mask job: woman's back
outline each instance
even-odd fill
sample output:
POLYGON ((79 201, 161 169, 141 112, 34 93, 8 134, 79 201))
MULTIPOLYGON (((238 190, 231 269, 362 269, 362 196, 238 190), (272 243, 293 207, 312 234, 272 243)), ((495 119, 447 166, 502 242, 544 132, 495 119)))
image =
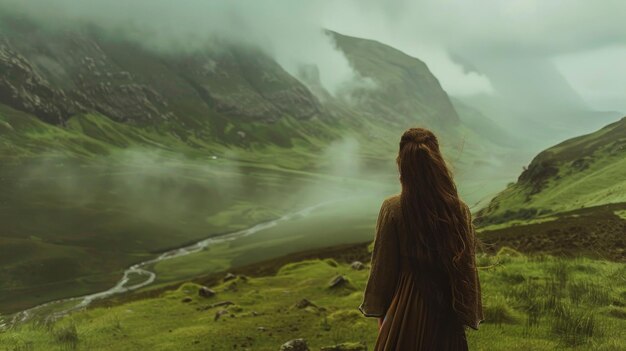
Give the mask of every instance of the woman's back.
POLYGON ((402 192, 386 198, 381 205, 376 226, 376 235, 371 263, 371 269, 360 310, 367 316, 383 319, 375 350, 467 350, 464 325, 476 329, 483 318, 479 283, 475 261, 476 238, 468 207, 459 197, 452 176, 440 152, 437 139, 432 132, 422 128, 410 128, 402 135, 397 161, 402 192))

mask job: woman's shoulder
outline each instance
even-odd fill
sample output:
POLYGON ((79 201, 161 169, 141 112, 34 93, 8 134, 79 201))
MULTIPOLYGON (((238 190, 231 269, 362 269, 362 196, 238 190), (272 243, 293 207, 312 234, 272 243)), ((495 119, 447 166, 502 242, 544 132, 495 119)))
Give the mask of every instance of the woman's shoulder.
POLYGON ((400 207, 400 195, 399 193, 397 194, 389 195, 384 199, 383 204, 392 215, 393 217, 393 214, 397 213, 400 207))

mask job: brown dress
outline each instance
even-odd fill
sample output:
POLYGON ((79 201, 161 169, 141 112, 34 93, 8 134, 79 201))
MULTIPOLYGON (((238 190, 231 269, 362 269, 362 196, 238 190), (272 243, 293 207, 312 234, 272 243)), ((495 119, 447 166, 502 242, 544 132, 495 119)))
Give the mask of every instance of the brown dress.
MULTIPOLYGON (((365 289, 363 301, 359 309, 365 316, 384 318, 374 350, 399 350, 403 351, 422 350, 468 350, 464 326, 476 329, 483 319, 480 286, 475 264, 475 244, 467 252, 467 258, 464 262, 468 282, 464 299, 469 302, 463 310, 453 310, 451 300, 447 289, 438 287, 446 286, 446 275, 423 266, 411 270, 408 257, 404 254, 406 245, 406 234, 401 229, 400 196, 396 194, 385 199, 381 206, 376 227, 376 235, 372 254, 370 275, 365 289)), ((466 217, 470 225, 473 244, 475 234, 469 210, 465 205, 466 217)))

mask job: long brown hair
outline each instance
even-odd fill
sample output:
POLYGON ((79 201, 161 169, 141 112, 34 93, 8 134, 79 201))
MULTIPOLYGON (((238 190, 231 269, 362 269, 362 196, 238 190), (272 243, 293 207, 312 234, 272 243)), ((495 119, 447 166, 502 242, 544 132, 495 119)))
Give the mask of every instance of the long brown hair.
MULTIPOLYGON (((429 279, 425 272, 434 272, 443 277, 440 289, 455 310, 464 310, 464 288, 468 285, 467 268, 467 253, 474 253, 471 248, 474 243, 468 218, 469 214, 465 203, 460 199, 451 173, 442 156, 436 136, 429 130, 422 128, 410 128, 403 133, 399 145, 399 151, 396 161, 398 166, 402 188, 401 197, 401 209, 404 225, 409 234, 407 246, 408 255, 412 261, 411 265, 423 279, 429 279)), ((423 282, 433 292, 431 285, 436 285, 436 279, 423 282)))

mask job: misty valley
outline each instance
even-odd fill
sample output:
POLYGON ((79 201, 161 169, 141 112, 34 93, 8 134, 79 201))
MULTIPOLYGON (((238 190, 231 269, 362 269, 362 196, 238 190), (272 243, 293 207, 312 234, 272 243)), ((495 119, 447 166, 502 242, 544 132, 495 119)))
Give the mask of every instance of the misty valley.
MULTIPOLYGON (((581 88, 565 78, 572 61, 558 60, 484 58, 462 45, 442 56, 390 32, 329 25, 313 26, 306 20, 277 24, 269 3, 244 9, 235 4, 189 4, 172 7, 161 1, 129 5, 124 16, 95 1, 91 9, 57 0, 33 5, 0 0, 0 350, 288 350, 373 351, 380 330, 358 310, 369 275, 376 226, 383 199, 402 191, 396 159, 401 134, 409 127, 427 127, 436 134, 463 201, 469 205, 480 244, 476 257, 485 317, 478 330, 466 330, 470 350, 623 350, 626 343, 626 126, 623 92, 591 107, 581 96, 581 88), (144 18, 144 7, 163 17, 163 28, 144 18), (241 28, 228 31, 222 13, 230 13, 241 28), (176 29, 167 30, 170 16, 179 20, 176 29), (214 14, 197 17, 192 14, 200 8, 214 14), (281 35, 293 29, 293 38, 281 35)), ((284 3, 276 12, 291 8, 295 20, 304 14, 284 3)))

